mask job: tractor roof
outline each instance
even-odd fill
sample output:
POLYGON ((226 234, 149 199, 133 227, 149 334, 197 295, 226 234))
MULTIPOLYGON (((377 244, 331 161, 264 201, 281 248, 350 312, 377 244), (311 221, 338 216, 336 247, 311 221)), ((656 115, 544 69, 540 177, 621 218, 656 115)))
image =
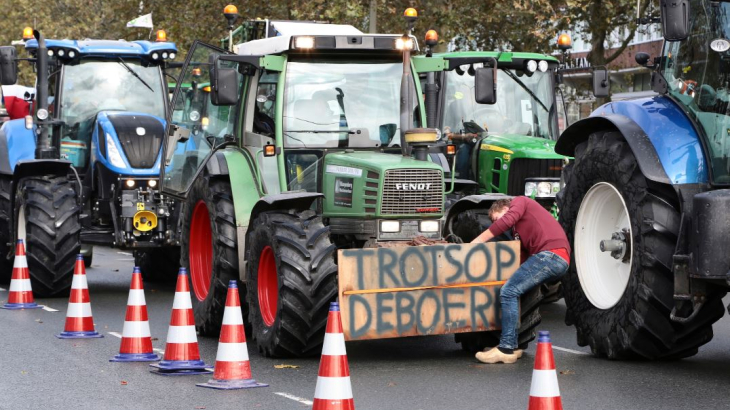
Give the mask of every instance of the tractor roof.
MULTIPOLYGON (((238 55, 268 55, 286 53, 290 51, 304 51, 305 48, 298 46, 297 38, 304 37, 311 38, 312 47, 307 47, 308 52, 325 50, 362 51, 397 51, 396 42, 403 35, 395 34, 365 34, 351 25, 331 24, 318 22, 268 21, 269 28, 265 31, 270 34, 265 38, 250 41, 236 45, 235 50, 238 55)), ((414 44, 414 50, 418 50, 416 38, 412 37, 414 44)))
MULTIPOLYGON (((96 40, 92 39, 76 40, 63 39, 65 40, 46 39, 46 47, 49 49, 58 49, 75 50, 81 56, 115 57, 118 56, 133 56, 148 57, 157 52, 177 52, 177 48, 175 44, 170 42, 131 41, 121 40, 96 40)), ((34 39, 30 39, 25 45, 26 49, 30 51, 35 51, 38 47, 38 42, 34 39)))
POLYGON ((554 57, 549 55, 537 53, 525 52, 475 51, 464 51, 460 52, 454 52, 433 54, 437 56, 448 59, 452 58, 475 57, 490 57, 497 58, 499 63, 510 63, 516 60, 527 60, 531 59, 536 60, 546 60, 550 62, 558 63, 559 61, 554 57))

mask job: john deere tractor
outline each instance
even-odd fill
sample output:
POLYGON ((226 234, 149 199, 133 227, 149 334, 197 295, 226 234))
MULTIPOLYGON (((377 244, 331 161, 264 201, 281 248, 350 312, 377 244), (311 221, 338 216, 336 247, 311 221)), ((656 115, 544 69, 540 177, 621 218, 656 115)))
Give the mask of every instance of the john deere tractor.
MULTIPOLYGON (((63 295, 70 289, 75 257, 82 244, 115 246, 124 249, 145 250, 135 256, 150 279, 171 272, 177 264, 176 208, 171 198, 161 194, 158 182, 168 97, 163 71, 166 62, 175 58, 176 46, 166 40, 162 32, 158 33, 158 41, 47 40, 36 30, 25 46, 38 77, 35 110, 32 116, 4 123, 0 131, 0 278, 10 278, 14 239, 25 239, 33 291, 42 296, 63 295)), ((15 84, 19 59, 15 47, 1 47, 0 52, 0 77, 3 84, 15 84)))
MULTIPOLYGON (((365 34, 348 25, 260 20, 247 22, 237 32, 244 42, 231 47, 235 53, 196 41, 189 54, 174 98, 172 120, 165 145, 167 165, 163 169, 163 191, 186 201, 183 216, 182 264, 190 268, 196 326, 202 334, 216 334, 220 327, 228 280, 239 279, 246 290, 243 306, 259 350, 268 356, 317 354, 322 344, 329 302, 335 300, 338 290, 337 249, 374 248, 385 242, 409 241, 418 236, 430 240, 441 240, 445 193, 453 184, 445 182, 442 164, 433 162, 428 150, 439 143, 437 130, 420 129, 425 118, 418 71, 441 71, 448 66, 444 58, 410 61, 410 51, 418 48, 413 36, 365 34), (206 104, 198 109, 189 109, 200 95, 206 104)), ((533 306, 523 312, 526 318, 521 341, 527 344, 540 317, 533 306)), ((493 98, 493 67, 476 72, 478 86, 493 98)))
MULTIPOLYGON (((730 3, 701 0, 661 1, 661 20, 664 43, 661 55, 635 54, 636 62, 652 69, 651 83, 657 96, 614 102, 601 106, 589 117, 573 124, 561 135, 556 145, 556 152, 575 157, 575 163, 565 168, 565 187, 558 196, 561 212, 560 221, 573 245, 573 264, 563 280, 567 308, 566 323, 576 327, 578 345, 590 345, 594 354, 614 359, 673 359, 692 356, 713 337, 712 325, 726 313, 723 298, 730 287, 730 253, 727 248, 730 222, 730 98, 728 94, 730 62, 730 3)), ((595 69, 594 89, 597 96, 607 97, 610 81, 606 69, 595 69)), ((641 22, 652 22, 652 18, 641 17, 641 22)))

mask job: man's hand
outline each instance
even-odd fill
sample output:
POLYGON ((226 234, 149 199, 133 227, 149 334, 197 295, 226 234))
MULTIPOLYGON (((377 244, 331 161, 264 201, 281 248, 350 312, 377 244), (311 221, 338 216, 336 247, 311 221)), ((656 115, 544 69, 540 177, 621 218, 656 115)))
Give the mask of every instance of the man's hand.
POLYGON ((473 240, 472 239, 471 243, 482 243, 490 240, 495 237, 494 236, 488 229, 481 234, 473 240))

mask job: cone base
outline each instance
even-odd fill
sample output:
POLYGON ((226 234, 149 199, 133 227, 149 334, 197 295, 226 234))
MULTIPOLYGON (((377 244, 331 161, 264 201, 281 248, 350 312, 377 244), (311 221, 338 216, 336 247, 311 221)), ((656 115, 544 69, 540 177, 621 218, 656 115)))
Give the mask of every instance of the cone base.
POLYGON ((156 354, 149 353, 131 354, 125 354, 121 353, 116 355, 108 361, 113 362, 143 362, 158 361, 160 360, 160 356, 156 354))
POLYGON ((34 302, 30 303, 7 303, 2 306, 0 306, 0 308, 10 310, 34 309, 42 308, 44 306, 40 305, 39 305, 34 302))
POLYGON ((212 374, 213 372, 212 370, 202 369, 188 369, 172 370, 154 369, 150 369, 150 373, 157 374, 163 376, 178 376, 195 375, 212 374))
POLYGON ((102 338, 104 336, 95 331, 65 331, 55 336, 60 339, 69 339, 90 338, 102 338))
POLYGON ((244 389, 262 387, 268 387, 268 384, 258 383, 254 379, 236 380, 225 380, 211 379, 206 383, 200 383, 196 384, 196 386, 209 388, 223 390, 244 389))

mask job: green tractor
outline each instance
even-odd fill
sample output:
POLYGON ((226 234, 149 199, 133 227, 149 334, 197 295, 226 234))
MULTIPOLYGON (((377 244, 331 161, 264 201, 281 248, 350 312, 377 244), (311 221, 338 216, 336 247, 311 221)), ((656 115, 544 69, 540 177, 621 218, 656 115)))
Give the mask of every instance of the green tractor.
MULTIPOLYGON (((442 72, 421 75, 428 99, 432 98, 436 103, 427 105, 434 111, 428 113, 429 126, 436 127, 456 145, 455 159, 456 189, 446 202, 455 202, 466 195, 493 193, 502 193, 513 196, 522 195, 532 197, 557 217, 555 198, 561 187, 560 180, 561 171, 568 158, 555 152, 554 148, 558 135, 558 103, 555 97, 558 60, 543 54, 516 52, 454 52, 434 55, 447 61, 451 69, 442 72), (498 65, 496 103, 489 105, 475 103, 475 69, 482 65, 478 61, 487 58, 495 59, 498 65)), ((453 225, 453 232, 466 241, 471 240, 491 224, 484 208, 478 208, 459 213, 453 225)), ((543 284, 544 303, 553 302, 561 298, 560 283, 543 284)), ((425 55, 414 59, 435 58, 425 55)))
MULTIPOLYGON (((410 50, 418 48, 413 36, 364 34, 348 25, 257 20, 243 23, 244 42, 233 47, 235 53, 196 41, 189 53, 172 104, 174 108, 165 146, 166 165, 162 173, 163 191, 184 201, 181 263, 190 269, 196 325, 201 334, 216 335, 221 325, 228 280, 239 279, 245 289, 242 306, 260 351, 267 356, 296 356, 318 354, 322 345, 329 303, 338 297, 337 250, 375 248, 384 242, 407 241, 419 236, 431 240, 442 240, 447 188, 453 189, 453 181, 445 184, 443 164, 433 161, 429 151, 441 151, 436 130, 421 129, 426 118, 418 72, 440 72, 449 67, 444 58, 410 60, 410 50), (190 109, 193 96, 209 84, 201 110, 190 109)), ((534 339, 534 328, 539 322, 539 291, 523 309, 522 344, 534 339)), ((485 92, 483 103, 494 97, 494 69, 477 70, 477 87, 485 92)), ((497 340, 493 332, 481 332, 461 343, 472 350, 497 340)))

